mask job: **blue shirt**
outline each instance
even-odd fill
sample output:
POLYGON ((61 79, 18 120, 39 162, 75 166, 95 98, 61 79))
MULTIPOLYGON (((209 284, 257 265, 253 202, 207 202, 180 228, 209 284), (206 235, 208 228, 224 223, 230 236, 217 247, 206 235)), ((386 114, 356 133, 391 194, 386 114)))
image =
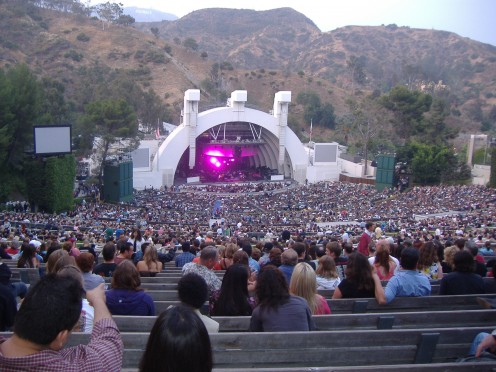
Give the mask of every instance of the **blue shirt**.
POLYGON ((192 262, 195 257, 195 255, 190 252, 184 252, 180 254, 175 258, 175 266, 178 267, 182 268, 185 264, 192 262))
POLYGON ((396 297, 412 297, 427 296, 431 294, 431 285, 428 278, 424 275, 415 270, 401 270, 393 276, 388 282, 385 289, 385 294, 387 303, 391 302, 396 297))
POLYGON ((255 260, 253 258, 249 257, 249 266, 251 270, 257 273, 260 271, 260 264, 255 260))

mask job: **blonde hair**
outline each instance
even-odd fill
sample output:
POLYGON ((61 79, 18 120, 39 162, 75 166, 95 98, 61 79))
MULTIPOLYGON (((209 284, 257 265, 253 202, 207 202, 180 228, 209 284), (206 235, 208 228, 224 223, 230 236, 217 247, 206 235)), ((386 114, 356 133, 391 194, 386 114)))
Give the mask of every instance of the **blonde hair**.
POLYGON ((453 270, 454 266, 454 257, 456 253, 460 251, 460 249, 455 245, 454 245, 444 249, 444 260, 453 270))
POLYGON ((334 259, 328 255, 323 255, 318 261, 318 266, 316 270, 316 274, 321 277, 323 278, 330 279, 335 279, 339 277, 336 267, 334 259))
POLYGON ((154 262, 156 267, 158 267, 158 254, 156 248, 151 245, 146 248, 143 258, 149 270, 151 270, 151 266, 154 262))
POLYGON ((317 289, 316 276, 315 272, 311 266, 303 262, 296 265, 292 274, 289 289, 290 293, 303 298, 306 299, 312 314, 315 312, 318 306, 317 297, 317 289))
POLYGON ((235 253, 238 249, 237 245, 233 243, 228 243, 225 250, 224 255, 225 258, 232 259, 235 253))

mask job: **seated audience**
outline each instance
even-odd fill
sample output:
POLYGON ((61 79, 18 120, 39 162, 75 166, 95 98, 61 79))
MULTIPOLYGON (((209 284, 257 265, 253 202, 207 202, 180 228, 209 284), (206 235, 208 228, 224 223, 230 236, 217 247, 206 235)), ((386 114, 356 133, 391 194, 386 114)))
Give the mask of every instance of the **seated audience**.
POLYGON ((76 263, 82 273, 83 279, 83 286, 86 291, 90 290, 96 287, 101 284, 105 283, 105 280, 100 275, 94 274, 92 272, 94 264, 94 256, 88 252, 84 252, 77 256, 76 257, 76 263))
POLYGON ((301 262, 296 265, 292 275, 289 290, 292 295, 298 296, 304 298, 307 302, 312 314, 315 315, 322 315, 332 313, 325 298, 317 293, 317 285, 315 272, 311 266, 305 262, 301 262))
POLYGON ((247 266, 239 264, 234 264, 228 268, 223 278, 220 291, 211 299, 211 315, 216 316, 248 316, 252 314, 252 311, 255 306, 255 300, 248 295, 248 288, 249 270, 247 266))
POLYGON ((182 253, 176 256, 175 261, 175 266, 178 267, 182 268, 185 264, 192 262, 195 257, 196 256, 192 253, 191 252, 191 246, 189 242, 186 242, 182 243, 182 253))
POLYGON ((36 250, 34 246, 30 244, 24 242, 21 246, 21 254, 18 260, 17 267, 20 268, 36 268, 39 266, 39 262, 36 257, 36 250))
POLYGON ((285 276, 279 269, 271 265, 268 265, 259 272, 256 288, 256 293, 258 304, 253 311, 250 323, 250 331, 255 332, 266 331, 270 332, 291 331, 308 331, 316 329, 308 304, 305 299, 297 296, 290 295, 285 276))
POLYGON ((419 251, 419 257, 417 265, 417 270, 426 276, 429 280, 440 279, 443 277, 443 273, 441 264, 438 258, 436 245, 432 241, 428 241, 421 244, 419 251))
POLYGON ((279 266, 279 270, 283 273, 286 279, 287 284, 289 285, 294 268, 298 262, 298 256, 296 252, 292 249, 288 249, 282 253, 281 258, 281 265, 279 266))
POLYGON ((96 265, 94 269, 93 268, 93 273, 104 277, 111 277, 117 266, 114 260, 116 251, 114 242, 109 242, 104 245, 102 250, 102 254, 104 261, 103 263, 96 265))
POLYGON ((346 274, 346 278, 342 280, 335 290, 332 299, 347 298, 371 298, 376 297, 377 299, 383 289, 380 281, 377 275, 373 270, 372 266, 370 265, 366 256, 358 252, 350 254, 345 273, 346 274))
POLYGON ((219 323, 205 315, 201 314, 200 310, 208 299, 208 288, 204 279, 198 275, 193 273, 190 273, 183 276, 178 282, 177 290, 179 298, 183 305, 190 307, 201 319, 209 333, 217 333, 219 330, 219 323))
POLYGON ((0 262, 0 285, 5 286, 10 289, 15 299, 19 296, 22 300, 26 294, 28 289, 26 284, 22 282, 11 282, 12 273, 9 266, 6 263, 0 262))
POLYGON ((377 274, 380 280, 388 281, 399 269, 399 264, 398 260, 390 255, 390 243, 387 239, 382 239, 377 242, 375 256, 369 258, 369 263, 374 266, 377 274))
POLYGON ((199 262, 197 263, 192 262, 188 263, 183 266, 182 271, 183 275, 190 273, 195 273, 201 276, 206 282, 209 289, 209 293, 210 295, 221 288, 221 280, 215 273, 212 269, 218 261, 218 256, 217 249, 212 246, 207 246, 201 250, 199 262))
POLYGON ((155 315, 155 310, 152 298, 140 288, 141 282, 139 274, 131 260, 126 260, 119 264, 113 274, 112 278, 111 289, 106 292, 106 299, 108 308, 113 315, 141 315, 146 316, 155 315))
POLYGON ((456 253, 454 257, 454 271, 444 276, 441 281, 440 286, 439 295, 453 295, 476 294, 481 294, 485 293, 485 289, 484 282, 481 276, 474 273, 474 259, 470 252, 464 250, 456 253))
MULTIPOLYGON (((162 271, 163 265, 158 259, 158 255, 156 247, 150 245, 145 251, 144 255, 143 260, 138 262, 137 268, 141 276, 156 276, 156 274, 162 271)), ((142 246, 147 244, 145 242, 142 246)))
POLYGON ((319 258, 316 273, 317 289, 325 289, 334 290, 338 286, 341 281, 337 272, 336 266, 334 260, 329 255, 325 255, 319 258))
POLYGON ((14 320, 17 312, 17 305, 16 298, 12 292, 12 289, 6 285, 0 284, 0 331, 7 331, 14 324, 14 320))
POLYGON ((406 248, 402 250, 400 261, 401 270, 389 280, 380 298, 378 298, 378 302, 382 304, 391 302, 395 297, 412 297, 427 296, 431 294, 431 285, 429 280, 426 275, 418 272, 417 270, 419 257, 419 251, 415 248, 406 248))
POLYGON ((472 356, 479 357, 485 352, 496 353, 496 329, 491 334, 483 332, 479 333, 474 339, 472 343, 469 351, 469 355, 472 356))
POLYGON ((184 306, 174 306, 161 314, 157 319, 150 333, 145 351, 141 359, 139 370, 141 372, 185 371, 192 372, 210 372, 213 367, 213 360, 210 339, 204 324, 192 310, 184 306))
POLYGON ((5 371, 17 372, 30 370, 35 371, 112 372, 121 370, 123 346, 118 330, 106 306, 103 285, 87 292, 87 296, 95 311, 95 323, 89 344, 64 348, 70 334, 80 316, 81 312, 83 289, 80 281, 70 278, 61 278, 53 274, 49 274, 40 279, 28 293, 22 304, 16 317, 13 330, 14 334, 8 339, 0 338, 0 365, 5 371))
POLYGON ((117 243, 117 247, 119 250, 119 254, 114 258, 114 262, 118 265, 122 262, 128 260, 132 260, 132 257, 134 253, 133 251, 133 247, 132 243, 121 240, 117 243))

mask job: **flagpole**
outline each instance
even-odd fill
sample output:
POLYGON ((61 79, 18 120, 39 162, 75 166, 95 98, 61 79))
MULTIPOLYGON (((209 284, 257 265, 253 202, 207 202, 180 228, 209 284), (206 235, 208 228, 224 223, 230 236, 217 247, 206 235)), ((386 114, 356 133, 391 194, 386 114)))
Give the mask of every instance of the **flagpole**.
POLYGON ((311 118, 310 134, 310 138, 309 142, 313 141, 312 140, 313 123, 313 118, 311 118))

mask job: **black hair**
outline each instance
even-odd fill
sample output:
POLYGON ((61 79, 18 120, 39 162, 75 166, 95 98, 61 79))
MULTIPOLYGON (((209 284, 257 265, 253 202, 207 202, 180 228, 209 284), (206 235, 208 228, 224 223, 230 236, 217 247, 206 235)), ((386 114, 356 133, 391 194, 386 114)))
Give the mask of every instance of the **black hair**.
POLYGON ((256 291, 257 298, 261 309, 275 309, 289 301, 290 297, 287 281, 284 275, 277 267, 270 265, 266 265, 261 270, 257 278, 256 291))
POLYGON ((57 336, 62 331, 67 330, 71 331, 81 315, 83 290, 82 283, 76 279, 71 277, 58 277, 54 274, 47 274, 38 281, 28 292, 21 305, 16 317, 13 330, 18 337, 36 344, 45 346, 50 344, 57 336))
POLYGON ((191 246, 189 242, 186 241, 182 243, 182 251, 185 252, 190 252, 191 246))
POLYGON ((306 247, 304 243, 300 242, 295 242, 297 243, 293 244, 292 248, 297 254, 299 258, 302 254, 306 253, 306 247))
POLYGON ((474 258, 470 252, 466 250, 463 250, 456 253, 455 252, 454 259, 454 271, 461 272, 473 272, 474 270, 474 258))
POLYGON ((109 242, 105 244, 102 250, 102 254, 105 261, 109 261, 113 259, 115 255, 116 250, 115 245, 113 242, 109 242))
POLYGON ((401 267, 406 270, 414 270, 416 269, 419 258, 419 253, 418 249, 407 247, 409 248, 404 248, 401 252, 401 257, 400 259, 401 267))
POLYGON ((227 269, 222 281, 222 284, 219 296, 213 307, 212 315, 219 316, 248 316, 252 314, 252 308, 248 300, 248 291, 247 287, 248 279, 248 269, 245 265, 239 264, 234 264, 227 269))
POLYGON ((213 366, 212 353, 210 339, 207 331, 201 319, 189 308, 185 306, 175 306, 162 313, 157 319, 150 333, 145 351, 140 362, 140 372, 176 372, 180 371, 197 372, 210 372, 213 366))
POLYGON ((190 306, 196 309, 200 309, 208 298, 208 289, 207 285, 205 281, 202 277, 197 274, 193 273, 189 273, 183 276, 182 276, 178 283, 177 287, 179 299, 185 304, 190 306))
POLYGON ((243 251, 247 253, 250 258, 252 255, 252 246, 250 242, 248 241, 244 241, 241 243, 241 247, 243 251))

